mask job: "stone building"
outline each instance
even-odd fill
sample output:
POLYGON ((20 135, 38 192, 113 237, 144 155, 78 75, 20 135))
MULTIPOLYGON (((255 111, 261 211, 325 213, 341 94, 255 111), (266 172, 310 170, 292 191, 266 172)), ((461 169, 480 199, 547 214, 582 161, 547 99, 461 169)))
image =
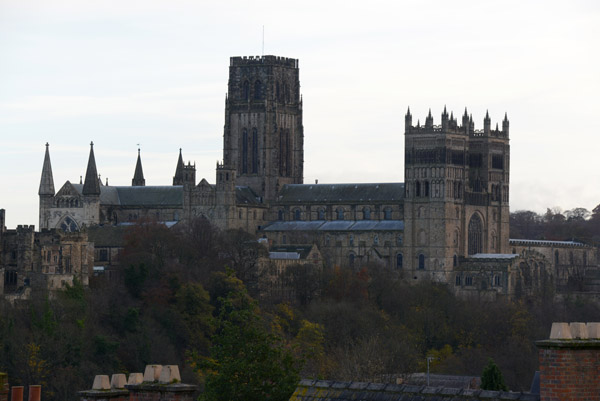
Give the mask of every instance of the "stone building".
POLYGON ((15 230, 7 230, 5 226, 5 210, 0 208, 0 295, 7 299, 12 300, 27 298, 32 289, 52 291, 65 288, 66 285, 73 285, 75 279, 84 285, 88 284, 89 272, 93 263, 93 244, 89 242, 86 232, 66 232, 60 229, 44 230, 36 233, 34 226, 25 226, 19 225, 15 230))
POLYGON ((405 183, 331 184, 303 184, 303 123, 298 60, 273 56, 258 57, 234 57, 230 58, 228 91, 226 97, 222 164, 217 162, 215 185, 202 178, 197 184, 195 164, 185 164, 180 150, 172 186, 146 186, 139 151, 131 186, 108 186, 99 180, 92 144, 85 179, 78 184, 67 182, 55 194, 48 144, 46 149, 40 186, 40 225, 41 229, 58 228, 73 232, 85 226, 122 224, 145 219, 153 219, 171 224, 203 215, 220 229, 242 229, 267 239, 274 245, 307 244, 317 243, 326 265, 339 265, 359 268, 368 263, 377 263, 399 271, 409 280, 429 279, 450 283, 457 292, 510 296, 537 291, 548 283, 559 287, 573 281, 573 277, 598 268, 597 251, 582 244, 561 245, 557 243, 509 240, 509 208, 510 154, 508 117, 494 127, 488 114, 483 118, 483 129, 476 129, 473 118, 466 110, 459 120, 444 108, 439 125, 435 124, 430 110, 423 125, 414 122, 410 109, 405 116, 405 183))

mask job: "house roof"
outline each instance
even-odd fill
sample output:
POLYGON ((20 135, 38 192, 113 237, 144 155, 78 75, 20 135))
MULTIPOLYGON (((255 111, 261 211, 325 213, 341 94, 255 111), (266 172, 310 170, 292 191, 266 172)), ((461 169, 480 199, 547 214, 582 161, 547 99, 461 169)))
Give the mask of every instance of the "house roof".
MULTIPOLYGON (((175 208, 181 208, 183 205, 183 186, 107 186, 100 186, 100 204, 105 205, 136 206, 171 206, 175 208)), ((71 184, 81 195, 83 188, 83 184, 71 184)))
POLYGON ((540 401, 539 395, 527 393, 522 393, 437 387, 432 387, 413 385, 404 385, 377 383, 343 382, 307 380, 301 380, 289 401, 352 401, 356 400, 369 401, 441 401, 445 400, 458 401, 482 400, 487 401, 513 400, 528 401, 540 401))
POLYGON ((88 240, 94 243, 95 248, 104 247, 123 247, 125 243, 124 239, 124 235, 127 229, 125 226, 112 226, 108 225, 100 226, 93 225, 86 228, 88 236, 88 240))
POLYGON ((271 232, 290 231, 350 231, 354 232, 363 231, 404 231, 404 220, 362 220, 358 221, 352 220, 337 220, 333 221, 317 220, 315 221, 275 221, 263 227, 263 231, 271 232))
POLYGON ((580 242, 574 241, 555 241, 541 240, 519 239, 509 239, 510 245, 517 245, 540 246, 550 246, 573 247, 584 247, 588 245, 580 242))
POLYGON ((278 199, 279 203, 334 203, 381 202, 396 202, 404 200, 404 183, 364 183, 360 184, 288 184, 283 186, 278 199))

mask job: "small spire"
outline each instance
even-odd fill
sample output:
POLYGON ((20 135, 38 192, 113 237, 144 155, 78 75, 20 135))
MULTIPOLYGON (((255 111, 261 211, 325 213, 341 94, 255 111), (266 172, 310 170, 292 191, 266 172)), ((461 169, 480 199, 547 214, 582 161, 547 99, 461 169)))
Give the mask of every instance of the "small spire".
POLYGON ((505 112, 504 121, 508 121, 507 114, 507 112, 505 112))
POLYGON ((49 152, 49 143, 46 143, 46 147, 41 177, 38 195, 49 195, 53 196, 55 193, 52 170, 49 152))
POLYGON ((410 109, 410 108, 409 106, 407 112, 406 116, 411 116, 410 109))
POLYGON ((94 154, 93 149, 93 141, 90 144, 90 151, 84 184, 82 192, 83 195, 100 195, 100 184, 97 177, 98 177, 94 154))
POLYGON ((485 118, 489 120, 490 119, 489 115, 488 110, 486 110, 486 114, 485 118))
POLYGON ((141 159, 140 148, 138 148, 138 155, 135 169, 134 176, 132 180, 132 186, 145 186, 145 181, 143 173, 142 164, 141 159))
POLYGON ((499 129, 498 123, 496 123, 496 131, 500 130, 499 129))
POLYGON ((431 118, 432 118, 431 112, 431 108, 429 108, 429 110, 428 117, 431 118))
POLYGON ((80 183, 78 184, 82 185, 83 183, 83 179, 81 175, 80 176, 80 183))
POLYGON ((108 177, 106 177, 106 184, 104 185, 108 186, 109 184, 108 177))
POLYGON ((453 120, 454 119, 453 114, 453 112, 451 112, 450 116, 450 120, 453 120))
POLYGON ((175 175, 173 179, 173 185, 183 185, 183 181, 184 177, 183 176, 184 164, 182 156, 182 149, 180 148, 179 156, 176 169, 175 175))
POLYGON ((464 116, 468 118, 467 108, 465 106, 465 111, 464 116))

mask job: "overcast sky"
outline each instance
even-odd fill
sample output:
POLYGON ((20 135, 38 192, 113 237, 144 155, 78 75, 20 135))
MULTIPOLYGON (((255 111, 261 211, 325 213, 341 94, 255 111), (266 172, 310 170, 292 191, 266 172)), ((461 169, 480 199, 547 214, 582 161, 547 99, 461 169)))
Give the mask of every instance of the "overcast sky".
POLYGON ((400 1, 371 1, 356 5, 348 1, 222 1, 60 1, 0 0, 0 208, 6 209, 8 229, 20 224, 38 224, 38 191, 45 143, 49 141, 56 191, 68 180, 76 183, 85 172, 90 141, 94 141, 98 172, 113 185, 131 185, 139 143, 147 185, 171 185, 180 147, 185 159, 196 163, 198 181, 203 177, 213 184, 216 160, 221 160, 225 101, 230 56, 259 55, 263 53, 300 59, 301 90, 304 98, 305 182, 403 182, 404 116, 409 105, 415 121, 423 121, 430 107, 437 125, 444 105, 460 117, 466 107, 480 130, 487 109, 494 125, 508 112, 511 142, 511 210, 527 209, 542 212, 548 207, 591 209, 600 203, 600 2, 596 0, 544 1, 400 1))

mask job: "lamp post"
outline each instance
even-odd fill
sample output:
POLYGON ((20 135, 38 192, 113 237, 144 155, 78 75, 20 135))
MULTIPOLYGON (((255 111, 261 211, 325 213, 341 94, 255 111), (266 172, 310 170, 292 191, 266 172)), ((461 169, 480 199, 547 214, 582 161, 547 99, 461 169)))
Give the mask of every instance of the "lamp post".
POLYGON ((427 385, 429 388, 430 384, 430 362, 437 358, 435 358, 431 356, 428 356, 426 357, 427 361, 427 385))

